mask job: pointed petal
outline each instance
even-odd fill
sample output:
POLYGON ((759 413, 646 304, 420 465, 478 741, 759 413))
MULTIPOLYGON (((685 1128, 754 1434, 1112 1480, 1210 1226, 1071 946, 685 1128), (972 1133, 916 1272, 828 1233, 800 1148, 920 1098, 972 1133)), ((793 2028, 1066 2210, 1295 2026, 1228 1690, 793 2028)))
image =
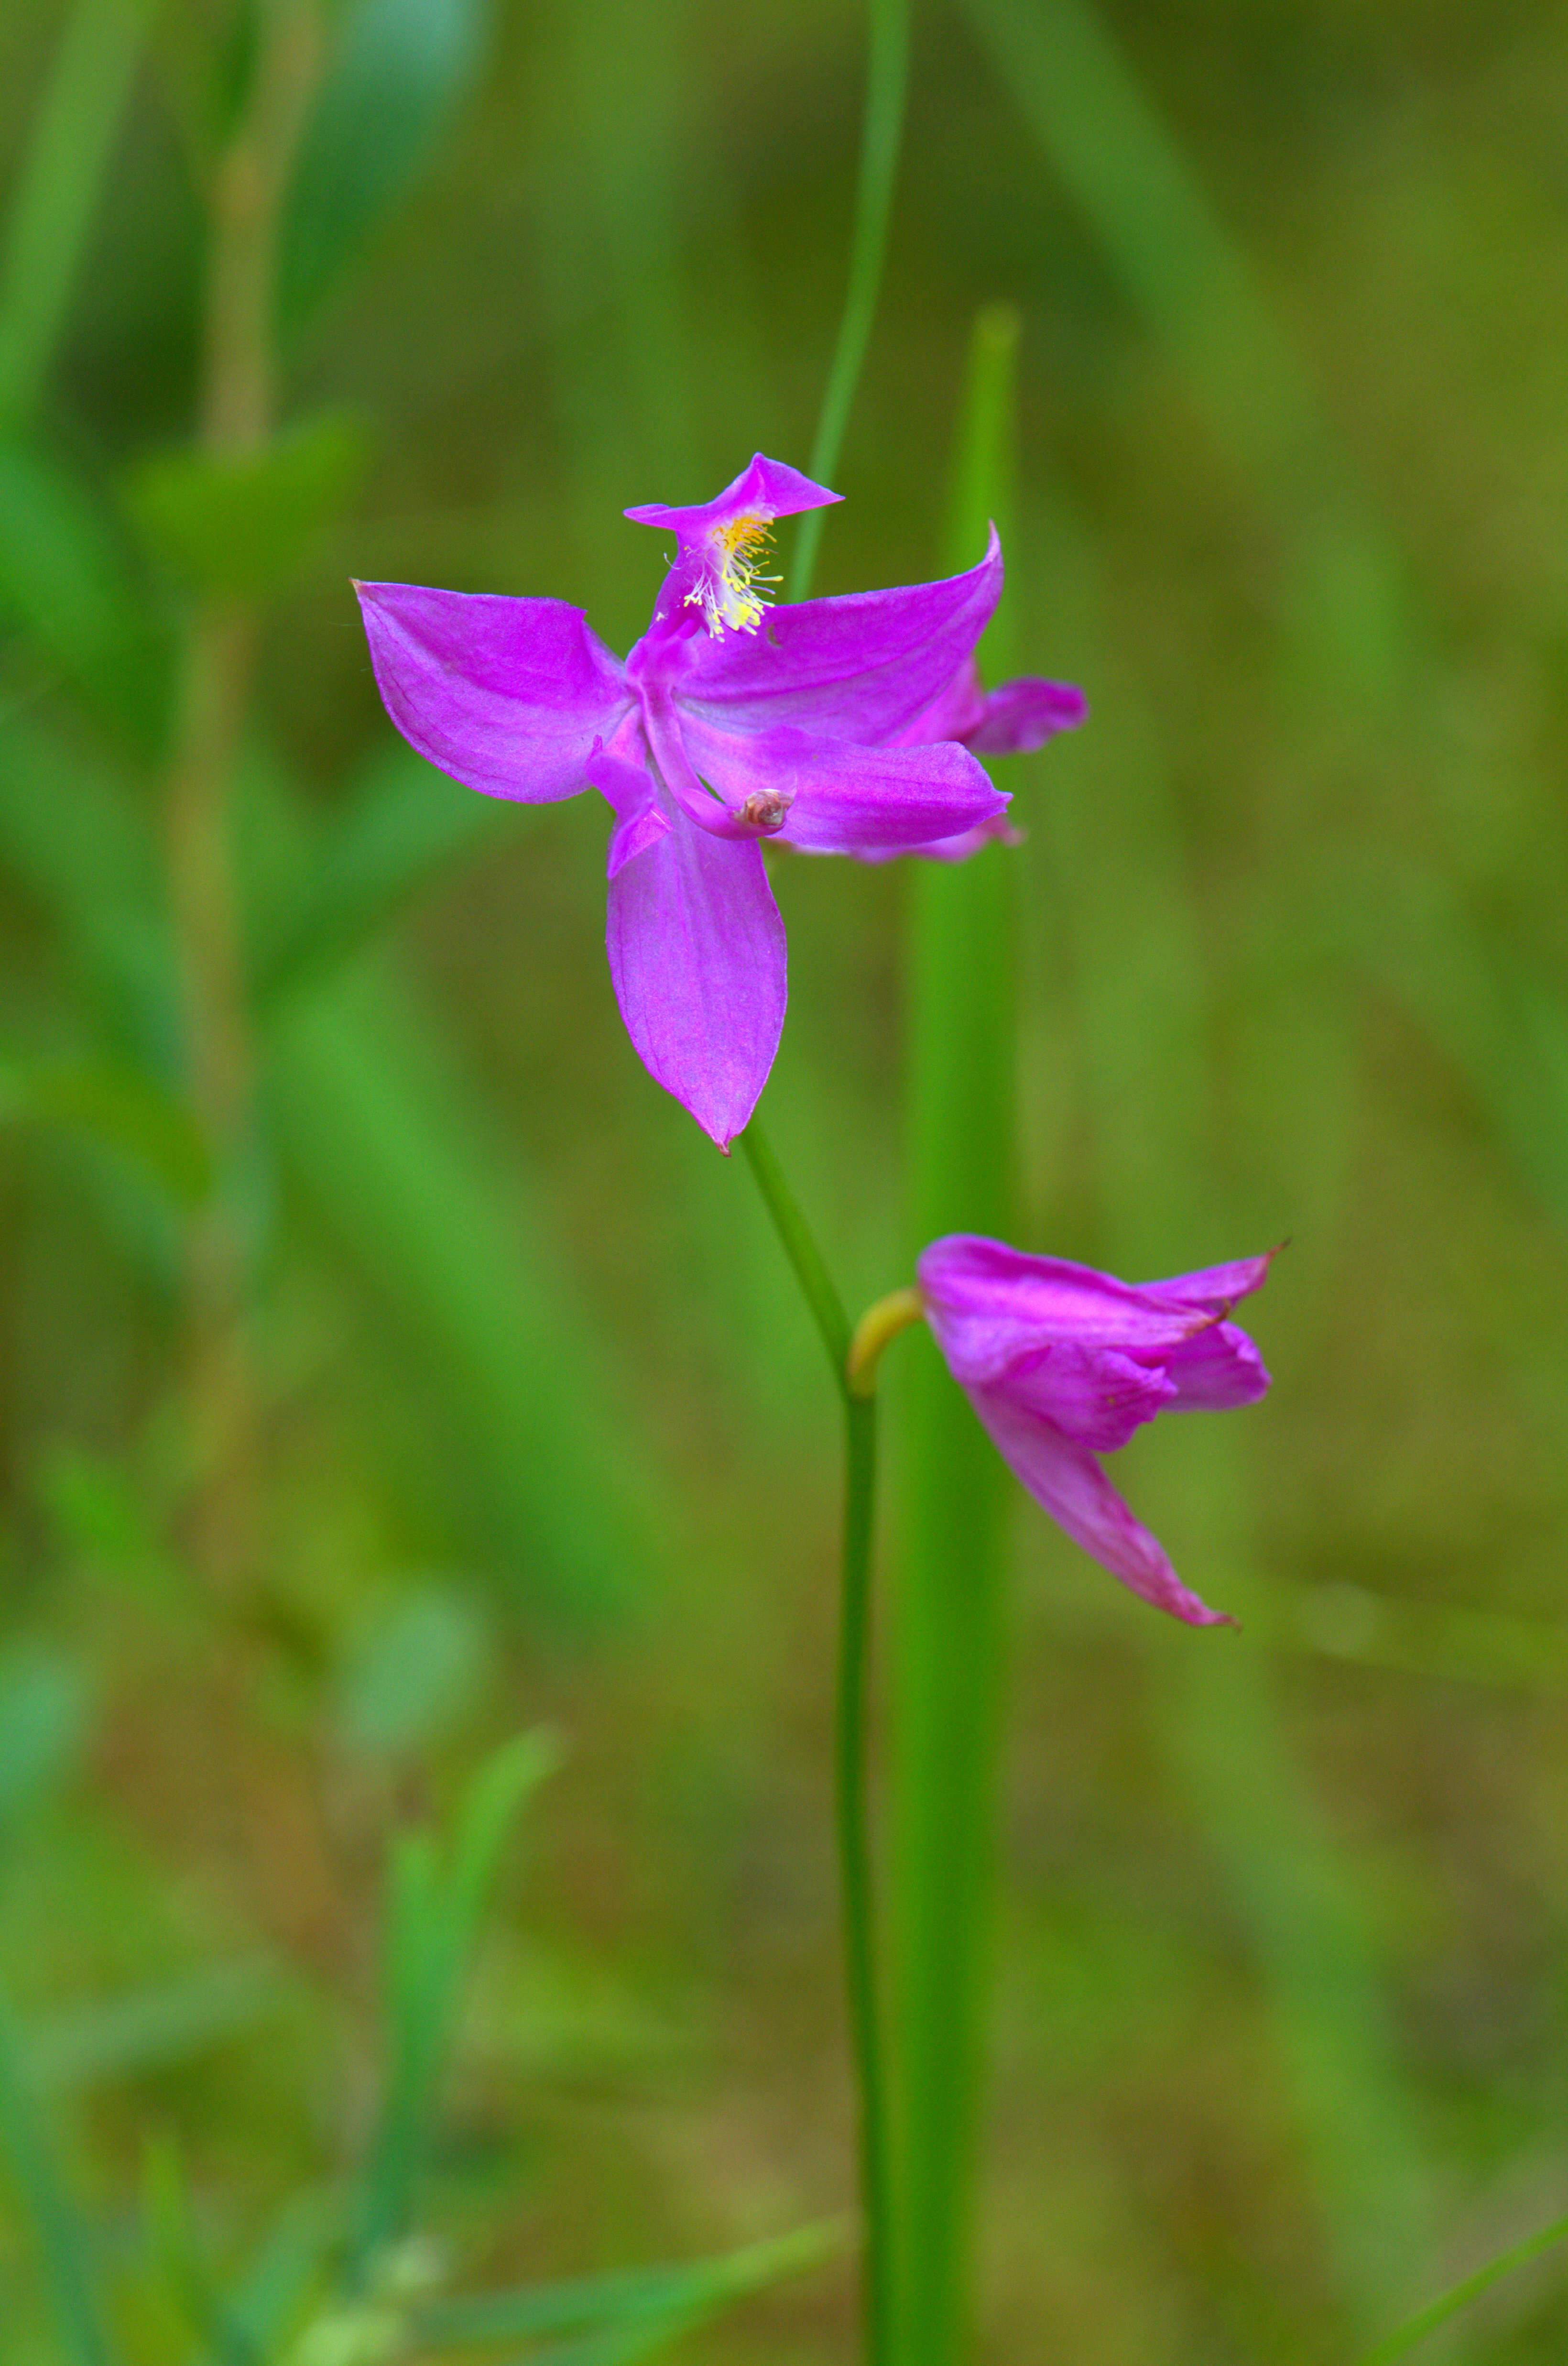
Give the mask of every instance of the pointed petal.
POLYGON ((464 593, 399 584, 357 583, 377 684, 392 721, 420 753, 455 779, 484 794, 526 801, 552 801, 573 794, 586 785, 585 764, 596 736, 609 738, 628 703, 621 665, 590 631, 582 612, 558 600, 464 593))
POLYGON ((752 733, 721 732, 688 713, 681 716, 681 739, 695 767, 737 812, 750 797, 782 796, 789 808, 778 835, 787 842, 814 852, 853 852, 865 848, 899 848, 948 836, 1001 817, 1008 803, 976 760, 954 741, 913 748, 870 748, 789 727, 752 733))
POLYGON ((1140 1360, 1169 1361, 1184 1342, 1214 1321, 1204 1307, 1167 1299, 1070 1260, 1033 1256, 980 1235, 947 1235, 930 1245, 919 1258, 918 1276, 933 1328, 953 1373, 966 1385, 992 1382, 1052 1342, 1116 1348, 1140 1360))
POLYGON ((678 684, 679 703, 725 730, 755 730, 796 723, 864 743, 889 741, 941 695, 973 648, 1000 596, 1003 572, 1000 546, 993 531, 986 558, 966 573, 941 581, 775 607, 759 632, 692 644, 678 684))
POLYGON ((1070 1440, 1047 1422, 1020 1409, 991 1390, 972 1389, 968 1392, 978 1414, 999 1450, 1025 1488, 1066 1533, 1145 1601, 1193 1625, 1232 1624, 1225 1614, 1213 1611, 1182 1583, 1159 1541, 1136 1519, 1091 1452, 1070 1440))
POLYGON ((975 753, 997 756, 1031 751, 1060 731, 1081 726, 1088 713, 1087 700, 1078 687, 1036 677, 1021 677, 1000 685, 985 696, 983 715, 961 736, 975 753))
POLYGON ((757 453, 735 479, 711 501, 704 504, 677 506, 656 502, 626 509, 622 513, 630 520, 671 531, 683 540, 705 532, 711 525, 735 514, 751 512, 775 519, 841 501, 843 496, 814 482, 796 469, 757 453))
POLYGON ((1278 1246, 1259 1256, 1235 1261, 1166 1279, 1137 1285, 1140 1294, 1185 1306, 1200 1308, 1223 1315, 1241 1298, 1260 1289, 1268 1277, 1274 1257, 1279 1254, 1278 1246))
POLYGON ((768 1074, 781 1033, 786 997, 786 937, 756 840, 721 839, 699 830, 675 813, 669 829, 618 872, 610 885, 607 943, 615 993, 633 1043, 648 1070, 689 1111, 722 1149, 745 1125, 768 1074))

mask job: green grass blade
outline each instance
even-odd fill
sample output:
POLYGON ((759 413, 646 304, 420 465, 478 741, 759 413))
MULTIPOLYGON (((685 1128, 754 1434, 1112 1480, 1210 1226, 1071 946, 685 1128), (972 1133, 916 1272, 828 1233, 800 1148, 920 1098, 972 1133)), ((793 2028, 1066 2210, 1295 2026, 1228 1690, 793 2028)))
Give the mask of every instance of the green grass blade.
POLYGON ((1450 2288, 1396 2330, 1377 2343, 1358 2360, 1358 2366, 1393 2366, 1429 2333, 1438 2329, 1491 2287, 1568 2237, 1568 2215, 1531 2235, 1450 2288))
POLYGON ((193 1207, 205 1198, 213 1180, 210 1153, 189 1110, 153 1080, 129 1066, 103 1061, 35 1060, 0 1057, 0 1124, 47 1126, 78 1134, 118 1152, 177 1204, 193 1207))
POLYGON ((186 2175, 179 2148, 171 2136, 156 2133, 145 2145, 142 2176, 144 2228, 148 2253, 171 2300, 218 2366, 262 2366, 250 2338, 230 2321, 201 2251, 186 2175))
POLYGON ((489 1527, 482 1550, 499 1550, 519 1599, 538 1614, 580 1627, 617 1616, 643 1594, 660 1553, 648 1505, 653 1493, 630 1441, 612 1421, 612 1377, 600 1369, 519 1185, 508 1191, 487 1161, 435 1041, 390 978, 357 972, 277 1011, 267 1045, 267 1097, 286 1160, 327 1227, 394 1313, 408 1340, 439 1374, 469 1505, 489 1527))
POLYGON ((89 1705, 86 1683, 80 1669, 63 1655, 37 1647, 15 1646, 0 1658, 0 1836, 33 1810, 73 1764, 86 1734, 89 1705))
POLYGON ((674 2315, 607 2328, 577 2340, 529 2349, 525 2358, 509 2361, 509 2366, 635 2366, 635 2361, 650 2357, 700 2328, 707 2320, 707 2312, 674 2315))
POLYGON ((280 265, 279 314, 286 330, 296 328, 326 293, 418 175, 484 62, 492 13, 490 0, 353 0, 339 17, 336 54, 307 133, 286 209, 280 265))
POLYGON ((79 0, 65 27, 50 80, 34 123, 0 241, 0 422, 27 421, 36 410, 59 337, 149 17, 147 0, 79 0))
MULTIPOLYGON (((1221 1869, 1267 2005, 1298 2136, 1313 2179, 1343 2319, 1355 2328, 1375 2321, 1392 2284, 1422 2258, 1429 2236, 1430 2197, 1423 2145, 1363 1899, 1298 1762, 1265 1655, 1249 1638, 1194 1632, 1142 1613, 1135 1631, 1152 1665, 1151 1691, 1164 1743, 1205 1844, 1221 1869)), ((1055 793, 1036 816, 1039 881, 1067 937, 1104 1262, 1131 1276, 1174 1272, 1241 1249, 1227 1215, 1225 1170, 1215 1170, 1210 984, 1157 728, 1094 625, 1096 566, 1085 536, 1058 518, 1058 570, 1079 582, 1097 694, 1094 728, 1063 744, 1053 765, 1055 793)), ((1154 1425, 1139 1452, 1152 1522, 1184 1575, 1208 1601, 1247 1618, 1257 1583, 1245 1415, 1154 1425)), ((1316 1221, 1332 1223, 1344 1175, 1324 1187, 1316 1221)), ((1321 1110, 1321 1132, 1336 1133, 1332 1106, 1321 1110)))
POLYGON ((21 2070, 8 2006, 0 1999, 0 2148, 30 2221, 42 2260, 63 2358, 69 2366, 111 2366, 86 2237, 62 2184, 21 2070))
POLYGON ((225 2293, 222 2303, 227 2321, 258 2355, 271 2357, 343 2230, 343 2203, 340 2192, 316 2188, 294 2195, 285 2206, 243 2273, 225 2293))
POLYGON ((20 715, 0 731, 0 863, 55 925, 100 1027, 100 1048, 158 1069, 171 1061, 175 1036, 171 944, 160 918, 151 845, 130 794, 117 777, 20 715))
POLYGON ((1171 347, 1217 438, 1272 477, 1303 453, 1320 453, 1322 438, 1299 369, 1247 258, 1230 236, 1184 152, 1148 98, 1121 49, 1089 0, 967 0, 968 12, 1036 140, 1098 234, 1128 294, 1171 347))
POLYGON ((431 2121, 464 1977, 486 1899, 508 1833, 525 1797, 557 1763, 556 1745, 544 1732, 528 1732, 509 1741, 479 1769, 459 1806, 446 1866, 428 1835, 406 1837, 394 1853, 386 1943, 386 1997, 389 2060, 382 2119, 364 2168, 353 2271, 363 2282, 377 2255, 407 2229, 416 2186, 428 2153, 431 2121))
POLYGON ((1082 210, 1127 295, 1171 355, 1213 439, 1284 523, 1282 607, 1287 629, 1282 656, 1316 687, 1328 670, 1338 703, 1356 694, 1372 714, 1398 729, 1394 686, 1430 658, 1403 558, 1360 499, 1339 440, 1316 400, 1264 284, 1209 197, 1202 177, 1148 96, 1116 38, 1089 0, 967 0, 969 16, 1047 164, 1082 210))
MULTIPOLYGON (((869 45, 867 88, 848 282, 844 309, 808 472, 819 483, 829 483, 836 469, 874 321, 886 253, 907 90, 911 38, 909 0, 869 0, 869 45)), ((794 603, 809 596, 825 514, 821 509, 805 513, 798 524, 787 595, 794 603)))
MULTIPOLYGON (((965 2347, 982 1983, 986 1956, 1006 1473, 926 1335, 913 1338, 900 1380, 902 1514, 892 1701, 894 1803, 890 1890, 895 2026, 895 2353, 902 2366, 944 2366, 965 2347)), ((1009 1234, 1014 1140, 1013 850, 993 845, 964 863, 912 862, 907 947, 912 1250, 953 1229, 1009 1234)), ((976 323, 958 443, 947 564, 966 565, 983 546, 988 520, 1009 510, 1018 321, 1014 314, 989 310, 976 323)))
POLYGON ((42 2091, 75 2090, 176 2065, 280 2011, 288 1993, 278 1966, 264 1959, 225 1966, 30 2022, 17 2043, 29 2084, 42 2091))
POLYGON ((796 2274, 806 2272, 842 2251, 846 2236, 842 2221, 825 2221, 711 2259, 670 2266, 581 2278, 517 2291, 429 2304, 419 2315, 420 2336, 433 2346, 518 2338, 655 2317, 680 2317, 707 2313, 796 2274))
POLYGON ((303 877, 300 896, 269 918, 265 939, 252 956, 253 989, 260 1004, 314 983, 352 954, 445 872, 520 824, 520 808, 463 788, 399 743, 376 757, 341 825, 325 839, 303 877))
POLYGON ((65 677, 89 710, 143 746, 150 745, 161 716, 169 670, 120 539, 91 490, 49 454, 17 434, 0 431, 0 617, 21 631, 50 668, 65 677))

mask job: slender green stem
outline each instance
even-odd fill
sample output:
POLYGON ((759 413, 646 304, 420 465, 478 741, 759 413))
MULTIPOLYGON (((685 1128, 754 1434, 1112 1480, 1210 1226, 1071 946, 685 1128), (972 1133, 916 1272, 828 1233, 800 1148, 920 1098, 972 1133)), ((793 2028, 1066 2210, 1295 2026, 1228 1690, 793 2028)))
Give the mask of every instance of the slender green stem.
POLYGON ((1434 2300, 1399 2328, 1381 2340, 1359 2360, 1359 2366, 1389 2366, 1489 2288, 1568 2236, 1568 2216, 1563 2216, 1520 2241, 1434 2300))
POLYGON ((748 1161, 787 1256, 799 1280, 827 1353, 835 1383, 842 1392, 846 1387, 846 1368, 852 1337, 851 1327, 841 1299, 814 1241, 786 1183, 772 1149, 754 1120, 737 1138, 748 1161))
POLYGON ((874 1904, 868 1828, 867 1720, 868 1697, 871 1569, 876 1509, 876 1397, 845 1394, 846 1480, 836 1724, 837 1831, 844 1903, 846 1970, 852 2039, 858 2076, 860 2188, 866 2231, 865 2304, 865 2366, 886 2366, 890 2352, 889 2235, 890 2206, 885 2094, 874 1941, 874 1904))
POLYGON ((847 1365, 853 1334, 837 1290, 768 1144, 754 1122, 738 1137, 823 1339, 845 1411, 846 1480, 835 1732, 835 1792, 848 2016, 858 2091, 858 2169, 864 2226, 864 2366, 889 2366, 890 2314, 890 2230, 891 2222, 885 2077, 880 2034, 867 1772, 871 1591, 876 1490, 876 1401, 864 1378, 852 1386, 847 1365))
MULTIPOLYGON (((867 94, 848 284, 842 319, 810 464, 810 476, 825 484, 834 473, 869 339, 882 276, 907 88, 910 43, 910 0, 869 0, 869 49, 867 94)), ((805 513, 800 521, 788 588, 790 602, 809 596, 824 517, 821 510, 805 513)))

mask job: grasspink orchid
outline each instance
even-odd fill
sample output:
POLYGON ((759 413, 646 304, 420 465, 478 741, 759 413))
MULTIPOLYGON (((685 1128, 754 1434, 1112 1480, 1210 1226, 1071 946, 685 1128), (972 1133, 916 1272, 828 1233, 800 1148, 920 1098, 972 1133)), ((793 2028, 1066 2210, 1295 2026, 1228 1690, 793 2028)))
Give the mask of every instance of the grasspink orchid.
POLYGON ((622 663, 593 634, 582 611, 553 598, 473 594, 387 583, 357 584, 378 685, 391 719, 422 756, 481 793, 538 803, 594 787, 610 802, 608 953, 619 1007, 642 1061, 722 1148, 746 1124, 777 1051, 786 1003, 786 940, 760 851, 769 838, 807 851, 879 856, 909 851, 961 854, 1002 826, 1007 804, 973 754, 1032 746, 1082 713, 1078 694, 1059 685, 1022 680, 985 697, 973 670, 973 649, 1002 591, 1002 563, 995 533, 977 567, 942 581, 768 608, 762 569, 773 521, 838 500, 834 493, 760 454, 716 500, 693 507, 641 506, 625 514, 673 535, 677 547, 646 631, 622 663))
POLYGON ((1270 1379, 1251 1339, 1227 1319, 1234 1303, 1263 1284, 1270 1255, 1137 1286, 1066 1260, 1030 1255, 979 1235, 949 1235, 925 1248, 917 1267, 923 1309, 946 1361, 998 1448, 1021 1482, 1066 1532, 1143 1599, 1193 1624, 1229 1623, 1182 1586, 1158 1540, 1138 1523, 1104 1475, 1097 1457, 1126 1444, 1137 1427, 1164 1410, 1224 1409, 1253 1402, 1266 1391, 1270 1379))

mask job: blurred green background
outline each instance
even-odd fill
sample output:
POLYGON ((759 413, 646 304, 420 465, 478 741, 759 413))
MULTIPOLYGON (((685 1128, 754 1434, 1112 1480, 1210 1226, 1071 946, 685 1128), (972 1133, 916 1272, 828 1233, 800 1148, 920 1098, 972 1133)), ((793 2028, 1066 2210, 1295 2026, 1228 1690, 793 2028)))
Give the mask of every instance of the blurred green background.
MULTIPOLYGON (((0 1634, 0 1966, 21 2069, 90 2224, 126 2359, 187 2354, 139 2240, 148 2148, 178 2145, 203 2252, 224 2264, 361 2143, 374 2094, 375 1915, 386 1842, 520 1726, 552 1725, 565 1760, 530 1808, 469 1990, 424 2214, 468 2281, 564 2274, 724 2248, 844 2208, 852 2182, 827 1786, 837 1441, 815 1342, 745 1175, 643 1074, 618 1022, 602 954, 602 807, 494 806, 421 767, 382 715, 347 577, 562 596, 622 650, 644 624, 664 552, 623 506, 707 498, 757 448, 805 464, 843 291, 864 71, 858 9, 460 0, 12 0, 0 14, 0 1292, 4 1632, 0 1634), (276 298, 244 314, 248 130, 274 55, 276 298)), ((1544 3, 979 0, 921 10, 888 281, 817 577, 832 592, 935 572, 965 347, 977 307, 1001 299, 1023 315, 1021 472, 1008 600, 1021 663, 1086 685, 1091 726, 1015 767, 1025 1242, 1146 1275, 1290 1243, 1253 1322, 1276 1387, 1255 1413, 1148 1433, 1117 1468, 1192 1584, 1243 1618, 1240 1637, 1178 1631, 1119 1592, 1020 1497, 982 2252, 984 2358, 1170 2366, 1341 2360, 1450 2279, 1567 2207, 1568 1327, 1568 22, 1544 3)), ((854 1305, 902 1281, 899 943, 907 867, 779 861, 795 991, 767 1124, 854 1305)), ((834 2266, 750 2303, 692 2342, 716 2366, 804 2366, 846 2354, 851 2282, 834 2266)), ((1548 2257, 1428 2353, 1544 2366, 1568 2347, 1562 2270, 1548 2257)), ((0 2176, 0 2312, 7 2366, 59 2360, 19 2185, 0 2176)))

